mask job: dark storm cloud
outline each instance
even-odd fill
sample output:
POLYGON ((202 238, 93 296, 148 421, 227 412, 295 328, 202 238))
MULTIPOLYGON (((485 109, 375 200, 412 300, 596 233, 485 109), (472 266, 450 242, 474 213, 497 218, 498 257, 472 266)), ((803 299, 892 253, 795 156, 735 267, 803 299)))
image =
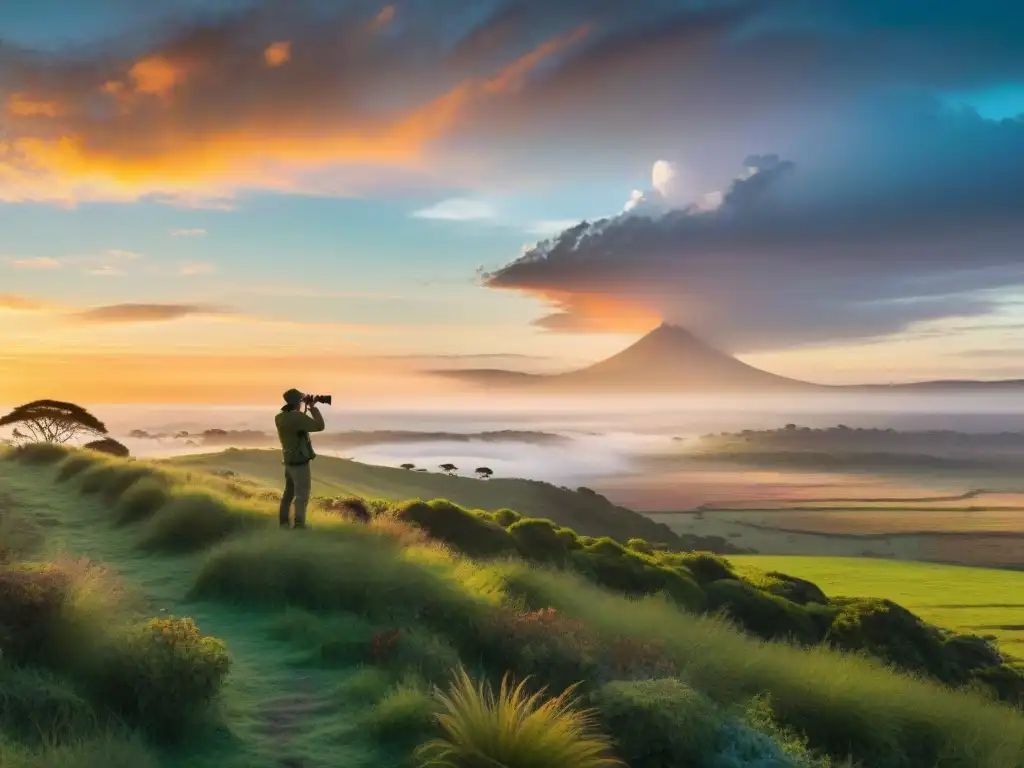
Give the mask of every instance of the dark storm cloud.
POLYGON ((817 131, 817 152, 803 165, 769 156, 748 158, 758 171, 734 180, 718 208, 673 210, 652 191, 644 208, 576 228, 527 250, 521 258, 485 277, 487 286, 528 291, 562 306, 540 324, 563 330, 594 327, 593 306, 640 307, 696 329, 739 352, 890 334, 922 321, 987 314, 999 306, 1000 289, 1024 285, 1024 120, 987 121, 970 112, 949 109, 928 98, 892 97, 847 108, 840 120, 817 131))
POLYGON ((327 2, 323 0, 193 0, 159 12, 120 0, 66 3, 67 14, 122 7, 135 9, 117 34, 56 54, 0 43, 0 98, 6 102, 0 157, 0 198, 17 199, 104 197, 129 200, 144 194, 213 195, 250 187, 306 191, 315 177, 317 190, 332 192, 407 184, 470 188, 554 181, 563 175, 635 171, 655 155, 686 152, 696 177, 717 180, 747 151, 776 151, 799 162, 809 125, 841 111, 850 98, 884 84, 966 89, 1024 74, 1024 19, 1004 0, 870 2, 866 0, 643 0, 420 0, 327 2))

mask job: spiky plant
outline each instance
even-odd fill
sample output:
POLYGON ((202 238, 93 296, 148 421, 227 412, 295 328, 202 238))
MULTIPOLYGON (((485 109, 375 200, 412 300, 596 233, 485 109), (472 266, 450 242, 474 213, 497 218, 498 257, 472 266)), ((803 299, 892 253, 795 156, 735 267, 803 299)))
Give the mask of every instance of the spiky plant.
POLYGON ((525 689, 526 680, 513 687, 509 675, 505 674, 497 696, 487 683, 474 684, 467 672, 460 667, 447 692, 436 690, 434 696, 440 711, 436 718, 443 735, 420 746, 415 753, 422 768, 598 768, 625 765, 612 754, 610 740, 597 729, 594 711, 577 709, 573 686, 555 698, 545 698, 545 690, 531 694, 525 689))

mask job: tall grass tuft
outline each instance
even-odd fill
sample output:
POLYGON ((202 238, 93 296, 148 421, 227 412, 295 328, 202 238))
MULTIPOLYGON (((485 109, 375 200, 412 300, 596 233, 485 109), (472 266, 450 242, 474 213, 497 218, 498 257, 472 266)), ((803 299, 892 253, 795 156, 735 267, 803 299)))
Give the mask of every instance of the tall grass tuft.
POLYGON ((77 476, 97 464, 101 459, 97 456, 91 455, 87 452, 81 452, 69 455, 61 462, 57 477, 57 482, 65 482, 77 476))
POLYGON ((42 466, 55 464, 67 457, 72 449, 60 444, 43 442, 27 443, 18 446, 9 454, 9 458, 24 464, 42 466))
POLYGON ((235 506, 204 492, 188 492, 175 495, 165 504, 157 509, 147 522, 143 531, 140 546, 145 550, 175 553, 193 552, 214 545, 236 531, 269 524, 269 517, 252 508, 235 506))
POLYGON ((506 768, 597 768, 625 765, 612 754, 610 740, 598 731, 594 711, 577 709, 572 688, 553 698, 544 700, 544 692, 528 693, 524 681, 513 687, 507 673, 496 696, 487 683, 475 684, 461 667, 447 693, 436 691, 435 698, 441 710, 436 719, 443 735, 420 746, 415 754, 420 766, 436 768, 473 768, 484 765, 502 766, 506 768))

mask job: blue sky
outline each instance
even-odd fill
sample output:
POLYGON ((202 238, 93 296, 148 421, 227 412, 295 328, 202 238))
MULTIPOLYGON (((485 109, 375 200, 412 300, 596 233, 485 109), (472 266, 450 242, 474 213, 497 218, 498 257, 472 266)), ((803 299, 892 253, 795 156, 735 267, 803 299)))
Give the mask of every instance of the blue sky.
POLYGON ((884 3, 865 0, 784 0, 762 6, 726 0, 700 4, 655 0, 637 4, 479 0, 332 3, 189 0, 159 14, 129 0, 44 0, 0 6, 0 136, 0 341, 30 362, 18 363, 19 387, 36 387, 63 355, 239 357, 238 373, 268 356, 328 355, 369 371, 376 357, 477 360, 476 355, 518 355, 517 367, 565 368, 611 353, 663 319, 680 322, 757 364, 791 375, 830 381, 1021 375, 1019 222, 1023 220, 1024 64, 1022 12, 999 0, 884 3), (545 245, 536 242, 602 216, 609 221, 545 245))

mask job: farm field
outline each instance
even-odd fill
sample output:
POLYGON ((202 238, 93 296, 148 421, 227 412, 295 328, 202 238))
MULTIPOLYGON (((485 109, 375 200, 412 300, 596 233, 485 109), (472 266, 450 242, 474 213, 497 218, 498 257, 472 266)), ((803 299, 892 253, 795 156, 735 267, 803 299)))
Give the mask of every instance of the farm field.
POLYGON ((782 556, 733 556, 728 559, 737 566, 779 571, 813 581, 831 597, 855 595, 889 599, 916 613, 929 622, 966 632, 997 637, 1004 652, 1024 658, 1024 573, 1003 570, 864 558, 782 556))

